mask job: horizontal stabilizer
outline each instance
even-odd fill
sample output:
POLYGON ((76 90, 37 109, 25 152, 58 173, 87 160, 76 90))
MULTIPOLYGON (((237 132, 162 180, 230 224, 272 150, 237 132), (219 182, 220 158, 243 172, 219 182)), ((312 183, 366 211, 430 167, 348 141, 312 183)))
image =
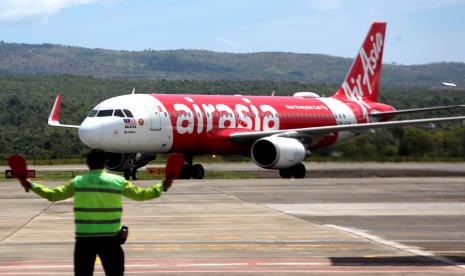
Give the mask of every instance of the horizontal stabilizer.
POLYGON ((465 106, 465 105, 451 105, 447 106, 439 106, 433 107, 419 108, 411 109, 399 110, 383 112, 378 112, 370 114, 373 117, 380 117, 390 115, 399 115, 413 113, 427 112, 430 111, 447 109, 464 108, 465 106))

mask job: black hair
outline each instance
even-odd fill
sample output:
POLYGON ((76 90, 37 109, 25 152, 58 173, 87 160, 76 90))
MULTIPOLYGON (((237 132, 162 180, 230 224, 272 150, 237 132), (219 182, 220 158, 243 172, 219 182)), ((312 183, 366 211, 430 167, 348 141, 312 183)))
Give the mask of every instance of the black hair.
POLYGON ((102 150, 96 149, 92 149, 87 155, 87 164, 90 170, 101 169, 103 169, 105 167, 106 159, 106 153, 102 150))

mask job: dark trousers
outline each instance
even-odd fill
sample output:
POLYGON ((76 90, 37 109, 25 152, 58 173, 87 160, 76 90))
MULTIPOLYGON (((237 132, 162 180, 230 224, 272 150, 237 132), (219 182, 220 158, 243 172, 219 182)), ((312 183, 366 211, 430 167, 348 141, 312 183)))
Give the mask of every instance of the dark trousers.
POLYGON ((74 266, 75 276, 92 276, 93 274, 96 257, 98 255, 101 261, 106 275, 109 276, 120 276, 124 274, 124 253, 120 244, 116 237, 77 237, 76 239, 74 255, 74 266))

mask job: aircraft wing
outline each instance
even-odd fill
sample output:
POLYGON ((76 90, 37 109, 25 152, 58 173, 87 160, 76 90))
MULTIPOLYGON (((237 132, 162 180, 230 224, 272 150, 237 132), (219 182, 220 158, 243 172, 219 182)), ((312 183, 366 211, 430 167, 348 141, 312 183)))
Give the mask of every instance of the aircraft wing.
POLYGON ((463 108, 465 107, 465 105, 451 105, 447 106, 439 106, 422 108, 408 109, 391 111, 383 112, 378 112, 370 114, 373 117, 380 117, 388 115, 399 115, 411 113, 425 112, 429 111, 438 110, 448 109, 463 108))
POLYGON ((343 131, 351 131, 359 133, 368 132, 372 131, 377 128, 385 128, 403 126, 434 126, 434 123, 460 121, 465 122, 465 116, 459 116, 455 117, 434 118, 424 119, 420 119, 396 121, 380 122, 343 125, 336 125, 315 127, 292 129, 257 132, 248 132, 234 133, 229 136, 233 142, 244 143, 251 143, 258 139, 269 136, 294 137, 294 138, 301 137, 321 136, 330 135, 336 132, 343 131))
POLYGON ((75 125, 65 125, 60 123, 59 121, 60 105, 62 97, 62 93, 58 93, 53 107, 49 116, 48 123, 51 126, 55 126, 71 128, 78 128, 81 126, 75 125))

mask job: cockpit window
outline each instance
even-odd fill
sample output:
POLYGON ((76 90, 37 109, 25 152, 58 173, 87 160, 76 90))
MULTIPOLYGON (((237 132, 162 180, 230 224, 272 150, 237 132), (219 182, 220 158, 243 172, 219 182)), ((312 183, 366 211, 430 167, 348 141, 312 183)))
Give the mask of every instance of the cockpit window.
POLYGON ((95 116, 98 112, 98 110, 91 110, 89 114, 88 113, 88 117, 95 117, 95 116))
POLYGON ((132 112, 126 109, 125 109, 123 110, 127 117, 129 118, 133 118, 134 117, 132 113, 130 113, 132 112))
POLYGON ((97 117, 107 117, 112 116, 113 112, 113 110, 100 110, 97 115, 97 117))
POLYGON ((125 117, 124 112, 123 114, 122 110, 118 109, 117 108, 114 112, 113 116, 121 117, 125 117))

